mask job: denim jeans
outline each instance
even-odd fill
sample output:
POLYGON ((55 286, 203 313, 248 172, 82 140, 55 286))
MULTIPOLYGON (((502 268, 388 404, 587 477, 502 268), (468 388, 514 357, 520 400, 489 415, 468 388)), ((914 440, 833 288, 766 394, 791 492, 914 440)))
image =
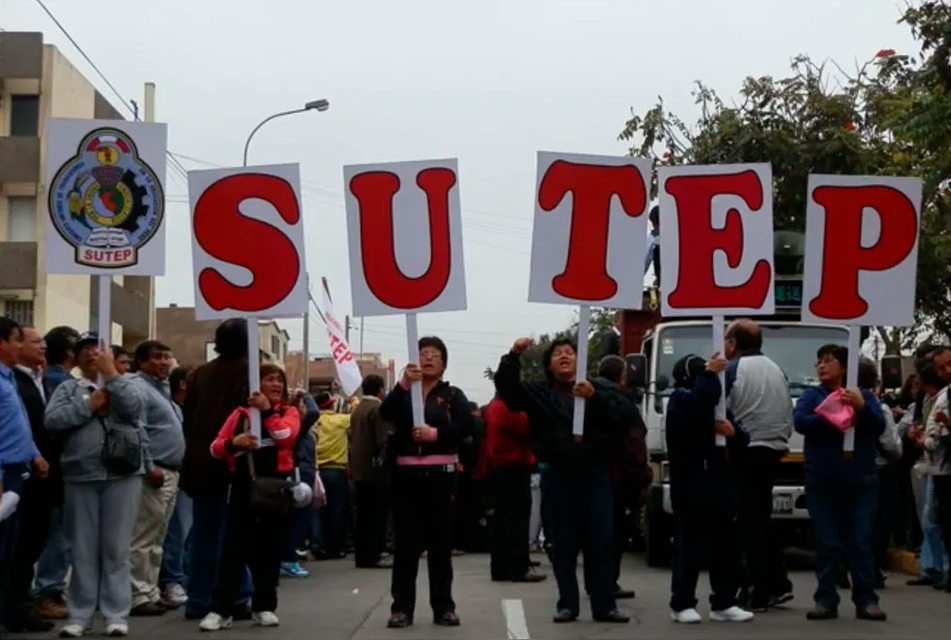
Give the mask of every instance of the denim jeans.
POLYGON ((596 616, 604 616, 616 608, 615 595, 616 590, 613 533, 613 504, 610 480, 606 469, 552 465, 542 472, 542 488, 550 531, 546 531, 546 538, 552 542, 552 561, 559 592, 558 610, 567 609, 577 614, 580 610, 580 597, 577 576, 577 561, 579 550, 584 552, 586 587, 591 596, 592 613, 596 616))
POLYGON ((65 592, 67 575, 72 561, 71 544, 71 539, 65 525, 63 506, 59 506, 52 512, 49 538, 40 557, 37 562, 34 583, 34 597, 38 600, 60 597, 65 592))
POLYGON ((311 547, 313 551, 323 551, 329 556, 340 554, 343 550, 349 517, 349 502, 350 492, 348 474, 345 469, 328 468, 318 470, 326 492, 327 502, 324 507, 311 516, 311 547))
POLYGON ((875 592, 876 572, 874 553, 875 520, 879 495, 878 477, 876 472, 865 475, 842 474, 822 475, 807 469, 806 476, 806 501, 816 540, 816 570, 818 586, 813 598, 818 605, 829 610, 837 610, 840 600, 837 588, 837 578, 840 565, 844 560, 852 575, 852 600, 857 608, 863 609, 879 603, 875 592))
POLYGON ((192 511, 193 507, 191 498, 183 491, 179 490, 175 507, 167 532, 163 547, 162 563, 159 583, 161 587, 170 584, 178 584, 182 586, 187 586, 188 566, 188 554, 193 516, 192 511))
POLYGON ((919 562, 922 574, 938 582, 942 581, 949 571, 949 559, 946 554, 941 530, 934 517, 934 490, 933 479, 930 475, 925 477, 925 498, 921 518, 923 537, 919 562))
MULTIPOLYGON (((227 492, 217 494, 192 496, 192 523, 189 556, 189 578, 187 586, 187 596, 186 613, 193 615, 202 616, 210 611, 218 574, 218 567, 226 528, 228 504, 227 492)), ((245 568, 238 598, 239 603, 243 604, 249 601, 253 592, 250 572, 245 568)))

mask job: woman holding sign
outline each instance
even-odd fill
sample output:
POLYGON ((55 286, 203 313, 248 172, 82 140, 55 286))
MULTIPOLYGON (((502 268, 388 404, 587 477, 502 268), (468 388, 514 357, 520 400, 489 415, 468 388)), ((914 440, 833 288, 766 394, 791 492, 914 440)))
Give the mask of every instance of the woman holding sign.
POLYGON ((393 599, 388 628, 405 628, 413 624, 416 596, 416 581, 420 556, 427 550, 430 588, 430 601, 436 625, 457 627, 460 623, 452 596, 452 503, 455 492, 459 445, 463 439, 472 435, 474 423, 468 400, 462 391, 442 379, 447 365, 448 353, 444 342, 436 337, 424 337, 419 340, 419 364, 411 363, 405 368, 401 380, 380 406, 379 417, 392 424, 394 429, 387 451, 395 463, 392 481, 392 505, 394 521, 395 549, 391 588, 393 599), (414 425, 410 388, 416 380, 422 383, 425 424, 414 425))
POLYGON ((852 574, 852 596, 858 619, 885 621, 886 615, 879 607, 875 591, 874 526, 879 494, 876 460, 877 452, 876 444, 886 427, 879 402, 870 389, 845 389, 848 348, 830 343, 817 350, 817 373, 820 385, 805 390, 798 400, 794 410, 794 427, 804 438, 806 501, 816 540, 816 569, 818 584, 814 597, 816 607, 807 614, 809 620, 837 619, 839 600, 837 581, 839 563, 847 557, 847 564, 852 574), (855 452, 843 453, 844 432, 851 427, 855 429, 855 452))
POLYGON ((553 341, 543 355, 546 382, 521 382, 520 355, 533 344, 531 338, 521 338, 515 342, 510 352, 502 357, 494 379, 497 392, 510 411, 527 411, 532 431, 533 448, 539 462, 547 464, 542 475, 542 490, 545 502, 550 505, 549 515, 551 524, 552 558, 559 594, 554 623, 574 622, 580 613, 580 599, 576 571, 578 553, 583 544, 586 573, 594 584, 585 584, 590 594, 593 617, 600 622, 627 623, 631 619, 618 611, 615 596, 616 584, 613 545, 613 505, 609 474, 609 458, 612 433, 628 428, 636 420, 636 406, 622 394, 588 381, 575 382, 577 353, 574 342, 565 338, 553 341), (575 397, 586 398, 583 435, 579 442, 572 434, 575 397))

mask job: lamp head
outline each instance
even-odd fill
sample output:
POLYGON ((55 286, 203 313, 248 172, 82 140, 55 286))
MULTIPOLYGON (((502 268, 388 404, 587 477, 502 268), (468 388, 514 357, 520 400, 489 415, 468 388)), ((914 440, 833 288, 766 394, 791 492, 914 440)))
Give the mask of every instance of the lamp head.
POLYGON ((330 104, 328 100, 324 99, 320 99, 305 103, 304 107, 306 111, 307 110, 316 110, 319 112, 324 112, 329 110, 330 104))

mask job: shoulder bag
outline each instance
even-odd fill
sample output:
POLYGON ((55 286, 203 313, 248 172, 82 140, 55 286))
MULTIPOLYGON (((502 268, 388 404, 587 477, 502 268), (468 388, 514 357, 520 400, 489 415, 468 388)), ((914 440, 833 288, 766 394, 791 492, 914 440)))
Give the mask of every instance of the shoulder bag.
POLYGON ((98 417, 104 433, 102 461, 107 470, 118 475, 132 475, 139 471, 143 465, 142 438, 138 429, 133 427, 110 427, 102 417, 98 417))
MULTIPOLYGON (((250 482, 248 503, 251 511, 256 515, 263 518, 283 518, 288 515, 292 501, 291 486, 284 478, 258 477, 256 474, 252 451, 248 450, 245 454, 247 461, 250 478, 250 482)), ((242 424, 247 425, 247 414, 242 418, 242 424)))

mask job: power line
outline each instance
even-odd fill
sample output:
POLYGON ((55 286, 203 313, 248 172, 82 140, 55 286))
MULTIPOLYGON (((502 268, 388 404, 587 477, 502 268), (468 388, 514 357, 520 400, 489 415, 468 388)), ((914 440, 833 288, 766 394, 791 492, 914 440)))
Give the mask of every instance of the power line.
MULTIPOLYGON (((139 120, 138 111, 121 93, 96 64, 42 0, 35 1, 93 70, 129 112, 135 120, 139 120)), ((187 172, 178 160, 172 155, 170 151, 166 150, 167 159, 173 170, 177 170, 181 177, 185 178, 187 186, 187 172)))

